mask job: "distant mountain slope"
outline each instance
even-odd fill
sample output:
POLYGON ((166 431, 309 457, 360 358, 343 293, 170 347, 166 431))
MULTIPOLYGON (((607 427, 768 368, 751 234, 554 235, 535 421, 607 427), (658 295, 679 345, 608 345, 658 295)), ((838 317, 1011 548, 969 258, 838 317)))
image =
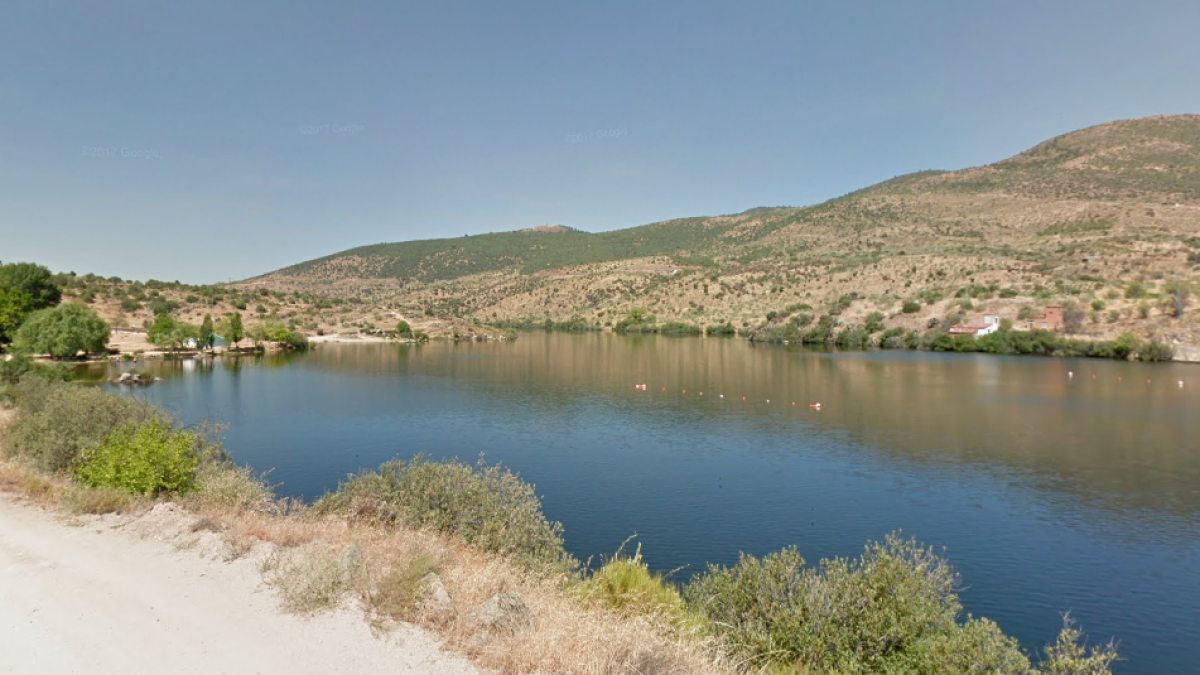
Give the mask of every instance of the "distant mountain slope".
POLYGON ((429 312, 484 320, 585 317, 592 322, 608 322, 636 304, 664 318, 707 324, 728 320, 752 323, 774 308, 808 305, 818 309, 851 292, 866 300, 839 320, 848 321, 871 309, 894 314, 903 302, 920 298, 925 309, 910 318, 914 323, 979 308, 961 301, 965 292, 980 300, 979 286, 991 288, 986 308, 1016 316, 1019 306, 1067 300, 1092 306, 1089 328, 1102 335, 1156 315, 1140 305, 1159 301, 1170 278, 1193 279, 1200 256, 1200 115, 1183 115, 1118 121, 1064 134, 995 164, 956 171, 923 171, 894 178, 820 204, 806 207, 761 207, 726 216, 684 218, 602 233, 548 227, 468 237, 364 246, 299 264, 247 281, 242 285, 367 297, 429 312), (1127 291, 1133 281, 1143 290, 1127 291))
POLYGON ((410 278, 423 281, 446 280, 474 274, 510 269, 525 274, 561 267, 676 253, 690 249, 707 250, 714 244, 716 235, 729 228, 711 224, 712 219, 685 218, 628 229, 599 233, 589 233, 578 230, 550 231, 536 229, 443 239, 390 243, 359 247, 279 270, 274 275, 300 277, 311 275, 326 279, 357 278, 410 278))

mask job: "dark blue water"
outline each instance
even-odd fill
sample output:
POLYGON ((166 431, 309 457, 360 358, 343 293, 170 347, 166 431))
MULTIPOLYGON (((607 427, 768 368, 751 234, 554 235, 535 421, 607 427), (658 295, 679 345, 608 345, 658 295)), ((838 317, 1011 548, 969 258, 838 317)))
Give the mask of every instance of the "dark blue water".
POLYGON ((568 548, 581 559, 613 552, 633 532, 652 566, 686 576, 710 563, 731 564, 741 550, 761 555, 795 543, 808 560, 859 554, 864 543, 898 529, 942 550, 964 578, 966 610, 995 620, 1031 650, 1052 641, 1067 610, 1096 641, 1117 637, 1123 658, 1116 673, 1200 673, 1200 391, 1200 367, 1029 358, 891 353, 822 354, 751 346, 744 341, 533 334, 509 344, 323 346, 315 353, 280 359, 159 366, 164 381, 146 392, 187 421, 204 417, 229 424, 224 443, 236 459, 267 471, 281 493, 312 499, 350 473, 417 452, 502 463, 536 484, 548 517, 563 522, 568 548))

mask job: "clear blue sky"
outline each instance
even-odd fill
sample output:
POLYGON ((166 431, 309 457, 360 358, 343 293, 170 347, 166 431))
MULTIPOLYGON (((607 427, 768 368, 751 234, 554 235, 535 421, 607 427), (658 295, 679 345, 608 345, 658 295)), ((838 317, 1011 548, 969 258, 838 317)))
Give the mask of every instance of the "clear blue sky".
POLYGON ((921 0, 861 2, 424 2, 68 2, 9 0, 0 11, 0 261, 35 260, 57 270, 205 283, 242 278, 362 244, 502 231, 556 222, 596 232, 682 216, 734 213, 756 206, 812 204, 901 173, 928 168, 954 169, 996 161, 1060 133, 1113 119, 1200 111, 1200 1, 921 0))

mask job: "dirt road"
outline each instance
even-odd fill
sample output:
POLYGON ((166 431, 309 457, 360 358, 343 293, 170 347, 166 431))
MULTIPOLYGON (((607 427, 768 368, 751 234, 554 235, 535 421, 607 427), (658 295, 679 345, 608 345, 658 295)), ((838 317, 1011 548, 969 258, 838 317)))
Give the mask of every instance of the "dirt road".
POLYGON ((146 535, 146 530, 128 519, 84 519, 70 525, 39 509, 14 502, 10 496, 0 494, 0 674, 33 674, 244 674, 421 673, 431 675, 472 675, 478 672, 461 658, 443 654, 428 633, 405 626, 385 637, 375 638, 360 613, 349 608, 307 619, 280 613, 274 593, 262 584, 256 562, 250 556, 227 563, 200 547, 185 547, 146 535))

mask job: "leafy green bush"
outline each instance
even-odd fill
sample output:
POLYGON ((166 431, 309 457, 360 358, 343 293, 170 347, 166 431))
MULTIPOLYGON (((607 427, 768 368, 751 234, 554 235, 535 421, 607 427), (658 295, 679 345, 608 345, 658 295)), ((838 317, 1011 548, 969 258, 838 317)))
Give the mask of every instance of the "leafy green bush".
MULTIPOLYGON (((919 675, 982 673, 1037 674, 1015 640, 986 619, 964 616, 957 593, 961 581, 947 561, 915 542, 891 533, 882 543, 870 542, 857 559, 825 559, 816 567, 809 567, 794 547, 759 558, 743 553, 737 565, 728 568, 712 565, 685 588, 685 597, 709 620, 710 627, 738 657, 768 668, 827 673, 908 673, 919 675)), ((1054 675, 1103 675, 1115 654, 1111 645, 1089 653, 1077 643, 1081 634, 1064 632, 1044 663, 1054 675), (1075 667, 1080 663, 1101 668, 1091 670, 1075 667)))
POLYGON ((403 336, 407 336, 411 335, 412 331, 410 324, 404 320, 400 320, 397 324, 396 330, 398 335, 403 336))
POLYGON ((459 537, 488 551, 511 556, 531 566, 546 565, 567 569, 578 564, 563 550, 562 525, 545 518, 533 486, 499 465, 486 466, 481 459, 474 467, 455 460, 435 461, 424 455, 418 455, 408 462, 397 459, 385 463, 376 471, 365 471, 344 481, 336 492, 323 495, 313 506, 315 513, 338 513, 387 525, 403 525, 416 528, 427 528, 459 537))
POLYGON ((0 359, 0 386, 8 386, 17 385, 24 377, 36 377, 52 381, 65 382, 71 380, 71 374, 68 364, 39 362, 22 353, 12 354, 10 359, 0 359))
POLYGON ((1128 299, 1138 299, 1148 297, 1149 293, 1142 283, 1138 281, 1134 281, 1127 284, 1124 295, 1128 299))
POLYGON ((56 358, 71 358, 80 352, 91 353, 103 351, 109 336, 110 328, 94 311, 79 303, 69 303, 57 307, 38 310, 29 315, 17 331, 14 340, 14 348, 31 353, 48 354, 56 358))
POLYGON ((700 327, 696 325, 683 322, 674 321, 662 324, 657 331, 661 334, 675 336, 688 336, 699 335, 701 331, 700 327))
POLYGON ((904 302, 902 306, 902 312, 907 314, 911 314, 920 311, 921 307, 920 303, 910 300, 904 302))
POLYGON ((133 494, 157 495, 164 493, 179 494, 191 491, 195 485, 195 471, 200 462, 201 438, 193 432, 185 430, 173 430, 170 423, 158 416, 141 425, 127 424, 107 434, 98 446, 83 450, 79 462, 74 468, 74 475, 79 482, 94 487, 115 487, 133 494))
POLYGON ((736 328, 729 322, 727 321, 722 324, 713 324, 706 327, 705 331, 708 336, 721 336, 723 337, 736 335, 736 328))
POLYGON ((8 455, 25 457, 42 470, 53 472, 65 471, 75 465, 86 449, 98 446, 105 437, 124 425, 145 423, 163 414, 152 405, 134 398, 111 393, 95 388, 51 381, 37 377, 25 377, 13 391, 19 414, 5 436, 4 452, 8 455))
POLYGON ((834 343, 840 348, 847 349, 860 349, 871 345, 871 339, 869 334, 865 329, 859 328, 851 328, 838 333, 834 343))
POLYGON ((869 314, 865 319, 864 329, 869 333, 875 333, 884 330, 885 326, 883 322, 884 316, 881 312, 876 311, 869 314))

